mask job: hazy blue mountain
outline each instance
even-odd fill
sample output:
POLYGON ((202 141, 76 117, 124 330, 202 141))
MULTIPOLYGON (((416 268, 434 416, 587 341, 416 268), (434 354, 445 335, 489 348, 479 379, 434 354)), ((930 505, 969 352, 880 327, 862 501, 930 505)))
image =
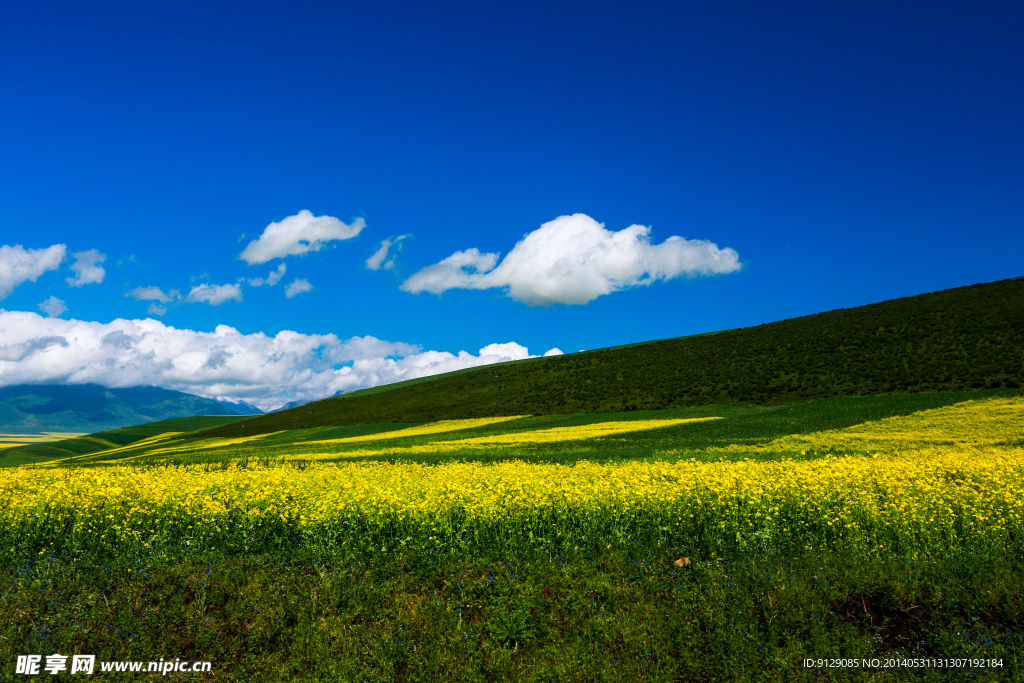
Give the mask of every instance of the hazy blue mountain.
POLYGON ((181 392, 154 387, 108 388, 93 384, 79 385, 17 385, 0 388, 0 433, 37 433, 49 431, 90 433, 173 418, 204 415, 253 414, 261 412, 249 405, 235 406, 181 392))
MULTIPOLYGON (((314 399, 309 399, 305 400, 297 400, 291 401, 273 410, 266 412, 269 413, 274 413, 299 407, 315 401, 314 399)), ((347 393, 344 391, 340 391, 333 395, 333 397, 337 397, 347 393)))
POLYGON ((291 401, 269 412, 273 413, 298 407, 307 403, 311 401, 295 400, 296 401, 291 401))
POLYGON ((220 405, 236 413, 244 415, 259 415, 265 413, 261 409, 247 402, 241 400, 235 401, 227 399, 221 399, 216 401, 220 405))

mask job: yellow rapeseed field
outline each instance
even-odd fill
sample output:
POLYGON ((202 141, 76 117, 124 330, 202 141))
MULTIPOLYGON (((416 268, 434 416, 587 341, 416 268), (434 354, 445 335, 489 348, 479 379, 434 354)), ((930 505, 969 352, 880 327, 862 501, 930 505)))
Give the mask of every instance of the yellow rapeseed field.
POLYGON ((455 447, 531 444, 581 440, 606 436, 666 427, 687 423, 699 422, 709 420, 722 419, 717 417, 649 420, 623 420, 549 429, 527 431, 464 439, 444 443, 455 447))
POLYGON ((409 437, 449 433, 519 419, 524 416, 506 416, 485 418, 448 420, 435 422, 410 428, 374 434, 308 442, 310 444, 341 444, 400 439, 409 437))
MULTIPOLYGON (((667 427, 683 424, 722 419, 717 417, 640 420, 621 420, 548 429, 526 430, 471 438, 438 440, 430 443, 407 446, 382 446, 339 451, 334 449, 324 452, 303 452, 293 457, 297 459, 335 459, 342 455, 352 457, 369 457, 383 455, 395 457, 430 454, 442 454, 460 450, 476 449, 511 448, 524 445, 579 441, 614 435, 667 427)), ((390 432, 378 436, 372 435, 356 438, 365 442, 374 442, 398 433, 390 432)), ((312 446, 330 443, 355 442, 355 439, 305 442, 312 446)), ((475 420, 454 420, 450 423, 478 422, 475 420)), ((417 429, 425 430, 433 425, 440 425, 445 423, 433 423, 417 429)), ((422 431, 423 434, 442 433, 438 431, 422 431)), ((460 426, 461 430, 478 425, 460 426)), ((408 433, 414 430, 401 430, 408 433)))
MULTIPOLYGON (((762 452, 774 452, 852 450, 860 452, 897 452, 934 446, 951 445, 967 447, 1000 445, 1024 438, 1024 402, 1019 398, 996 398, 969 401, 940 408, 868 422, 843 429, 822 431, 809 434, 786 436, 756 448, 762 452)), ((717 450, 734 452, 750 450, 747 446, 730 446, 717 450)))
POLYGON ((55 432, 45 432, 37 434, 0 433, 0 448, 3 448, 36 443, 44 443, 68 439, 85 435, 81 433, 55 432))
MULTIPOLYGON (((815 459, 760 461, 703 461, 542 464, 507 461, 492 464, 451 462, 435 465, 383 462, 231 467, 110 465, 103 468, 24 467, 0 469, 0 537, 30 539, 43 548, 53 544, 126 547, 184 543, 206 548, 229 541, 257 544, 293 532, 309 543, 339 546, 420 535, 437 544, 522 543, 542 537, 569 544, 623 543, 636 534, 700 539, 741 538, 816 546, 840 543, 871 549, 899 548, 941 554, 953 548, 1003 548, 1020 541, 1024 511, 1024 449, 1019 446, 1024 402, 1016 398, 967 403, 835 431, 779 439, 757 450, 838 447, 858 449, 857 454, 815 459)), ((621 422, 535 432, 540 439, 604 435, 615 430, 652 428, 655 421, 621 422)), ((507 443, 502 437, 466 439, 482 446, 507 443)))

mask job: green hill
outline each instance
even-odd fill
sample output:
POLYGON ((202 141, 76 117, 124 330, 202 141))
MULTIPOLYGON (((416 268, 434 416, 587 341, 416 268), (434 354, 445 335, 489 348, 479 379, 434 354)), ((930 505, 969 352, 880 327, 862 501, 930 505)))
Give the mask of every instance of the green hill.
POLYGON ((416 422, 471 417, 612 412, 703 405, 775 405, 829 397, 999 388, 1014 389, 1024 385, 1024 277, 897 299, 745 328, 560 356, 487 366, 331 398, 205 431, 204 435, 235 436, 328 425, 416 422))
POLYGON ((242 415, 203 415, 163 420, 134 426, 99 432, 69 439, 21 446, 0 450, 0 466, 10 466, 35 463, 93 454, 133 444, 148 438, 169 432, 188 432, 212 428, 246 418, 242 415))

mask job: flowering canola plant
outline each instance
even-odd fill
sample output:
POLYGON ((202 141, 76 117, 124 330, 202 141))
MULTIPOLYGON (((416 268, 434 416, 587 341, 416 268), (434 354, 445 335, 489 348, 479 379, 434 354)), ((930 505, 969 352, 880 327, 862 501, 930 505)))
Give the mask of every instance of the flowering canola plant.
POLYGON ((525 431, 462 439, 445 443, 454 446, 488 446, 497 444, 508 445, 543 443, 589 439, 612 435, 672 426, 689 423, 720 419, 718 416, 698 418, 647 420, 623 420, 549 429, 525 431))
POLYGON ((645 536, 680 539, 707 544, 736 537, 806 545, 850 544, 868 549, 900 548, 941 554, 955 548, 1005 549, 1020 542, 1024 509, 1024 448, 931 447, 911 454, 772 462, 626 462, 619 464, 448 463, 437 465, 390 463, 314 464, 305 468, 256 466, 209 471, 202 467, 9 468, 0 472, 0 496, 9 503, 0 514, 0 537, 41 548, 60 546, 114 548, 169 546, 269 548, 285 538, 319 547, 366 543, 386 545, 394 540, 428 533, 434 543, 468 546, 519 545, 541 538, 579 546, 645 536))
MULTIPOLYGON (((398 457, 408 455, 441 454, 462 450, 479 450, 588 440, 601 437, 719 419, 719 417, 640 420, 621 420, 547 429, 519 430, 503 433, 469 438, 437 440, 429 443, 404 446, 384 446, 354 449, 342 451, 331 450, 324 452, 304 452, 285 458, 302 459, 336 459, 339 455, 351 457, 369 457, 383 455, 398 457)), ((315 446, 329 443, 337 443, 341 440, 307 442, 303 445, 315 446)), ((359 438, 366 441, 376 441, 375 435, 359 438)), ((388 436, 397 432, 390 432, 379 436, 388 436)), ((460 420, 455 422, 470 422, 470 420, 460 420)))
MULTIPOLYGON (((896 416, 868 422, 837 430, 829 430, 806 434, 787 435, 756 448, 762 452, 850 450, 860 452, 898 452, 934 446, 953 445, 968 447, 979 446, 997 446, 1018 441, 1024 436, 1024 402, 1020 397, 974 400, 902 416, 896 416)), ((749 451, 749 446, 733 445, 713 450, 726 452, 749 451)))
POLYGON ((307 442, 315 444, 335 444, 354 443, 370 441, 389 440, 419 436, 449 433, 453 431, 471 429, 518 419, 524 416, 506 416, 500 417, 448 420, 435 422, 409 428, 387 432, 357 436, 307 442))
MULTIPOLYGON (((815 459, 630 461, 611 463, 544 464, 509 460, 490 463, 315 462, 296 467, 288 463, 210 466, 108 464, 104 467, 16 467, 0 469, 0 548, 129 550, 143 548, 233 548, 255 552, 295 544, 330 550, 358 546, 389 553, 417 538, 432 548, 515 549, 539 543, 551 548, 602 548, 637 540, 707 548, 733 541, 769 546, 850 547, 941 555, 951 552, 1024 552, 1024 450, 1019 439, 1024 425, 1024 400, 991 398, 815 434, 788 436, 754 447, 759 452, 844 448, 853 453, 815 459)), ((682 420, 623 421, 457 439, 483 449, 534 441, 580 439, 676 424, 682 420)), ((436 423, 399 431, 421 435, 445 435, 436 423)), ((450 448, 451 440, 407 448, 450 448)))
POLYGON ((82 436, 85 434, 79 433, 57 432, 45 432, 38 434, 0 433, 0 448, 10 447, 28 444, 43 443, 82 436))
POLYGON ((451 453, 459 451, 492 449, 583 441, 596 438, 721 419, 716 417, 633 420, 626 419, 545 429, 532 429, 531 425, 518 422, 524 415, 439 421, 400 429, 355 436, 324 439, 311 438, 281 442, 274 439, 280 432, 232 438, 177 439, 179 432, 164 433, 121 447, 45 463, 41 466, 89 463, 112 464, 140 458, 170 460, 198 455, 235 457, 242 455, 257 457, 308 460, 335 460, 348 457, 400 456, 451 453), (460 438, 458 433, 483 427, 495 427, 498 433, 460 438))

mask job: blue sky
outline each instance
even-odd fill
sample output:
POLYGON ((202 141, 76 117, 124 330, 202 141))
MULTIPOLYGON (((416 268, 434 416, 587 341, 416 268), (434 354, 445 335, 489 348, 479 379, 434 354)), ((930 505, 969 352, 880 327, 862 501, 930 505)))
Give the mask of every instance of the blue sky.
POLYGON ((149 382, 183 390, 275 402, 519 354, 509 346, 481 355, 484 346, 514 342, 536 356, 554 347, 567 352, 756 324, 951 287, 1024 275, 1024 8, 1018 3, 588 3, 258 3, 13 3, 0 7, 0 58, 5 106, 0 109, 0 246, 0 292, 8 320, 0 323, 0 381, 149 382), (357 234, 251 265, 238 256, 269 227, 305 211, 357 234), (269 364, 251 335, 275 337, 283 330, 337 338, 308 344, 276 378, 248 379, 241 363, 269 364), (469 260, 484 270, 431 270, 419 278, 443 294, 409 285, 414 275, 474 248, 469 260), (350 364, 416 359, 415 364, 350 374, 346 385, 324 379, 350 364), (178 352, 214 367, 225 354, 237 358, 231 374, 192 376, 178 352), (84 353, 86 322, 99 338, 120 330, 127 340, 102 354, 84 353), (236 286, 239 295, 215 305, 188 294, 201 286, 236 286), (383 241, 404 235, 388 269, 366 266, 383 241), (393 344, 334 354, 348 339, 369 337, 393 344), (536 252, 518 251, 515 269, 501 261, 531 233, 536 252), (237 331, 229 344, 209 341, 218 324, 237 331), (306 365, 323 381, 305 393, 299 388, 306 365), (275 285, 250 286, 283 265, 286 272, 275 285), (168 301, 138 300, 139 288, 158 288, 168 301), (162 342, 171 329, 196 334, 177 345, 162 342), (147 358, 177 367, 174 376, 143 366, 147 358), (83 277, 71 268, 78 261, 103 269, 83 277), (430 352, 473 355, 461 361, 421 355, 430 352), (584 217, 538 232, 561 216, 584 217), (721 259, 709 269, 712 245, 721 259))

